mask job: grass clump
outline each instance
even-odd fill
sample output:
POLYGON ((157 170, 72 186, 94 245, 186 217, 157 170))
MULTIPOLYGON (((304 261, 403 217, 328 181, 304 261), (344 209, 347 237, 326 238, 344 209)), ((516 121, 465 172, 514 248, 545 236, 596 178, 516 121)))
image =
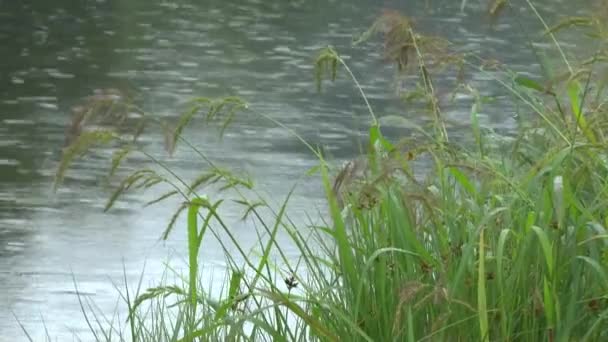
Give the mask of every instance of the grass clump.
MULTIPOLYGON (((207 121, 224 109, 230 122, 238 111, 252 111, 240 99, 230 98, 216 100, 196 100, 192 109, 185 113, 169 137, 170 152, 180 142, 195 150, 207 167, 199 177, 189 183, 157 159, 133 144, 118 147, 111 170, 114 174, 129 151, 144 153, 163 170, 139 170, 124 179, 107 208, 127 190, 167 185, 172 189, 149 204, 161 202, 172 195, 184 198, 163 236, 174 233, 179 213, 187 212, 188 271, 178 283, 165 282, 135 295, 122 291, 129 310, 128 328, 113 323, 93 330, 106 332, 98 340, 169 341, 309 341, 602 341, 608 339, 608 162, 606 81, 598 71, 603 64, 604 26, 594 19, 565 22, 547 30, 569 71, 566 76, 541 81, 519 75, 501 65, 488 72, 487 63, 474 54, 449 54, 450 43, 429 39, 416 32, 411 20, 388 11, 371 28, 385 36, 386 55, 402 71, 414 64, 411 76, 430 103, 431 127, 420 127, 420 139, 393 142, 385 137, 361 86, 337 51, 329 47, 320 53, 316 67, 319 90, 324 77, 334 80, 344 69, 360 92, 372 118, 368 146, 362 158, 336 171, 318 150, 310 149, 320 160, 313 173, 321 177, 330 210, 325 224, 308 227, 292 222, 286 210, 291 192, 278 209, 267 206, 268 200, 256 192, 252 183, 217 166, 180 134, 205 105, 207 121), (463 77, 456 86, 475 95, 470 114, 470 139, 460 142, 450 139, 447 122, 439 108, 432 76, 447 64, 491 75, 518 102, 518 128, 511 136, 499 137, 479 122, 484 99, 463 77), (245 215, 256 223, 260 237, 256 258, 243 250, 217 211, 225 202, 197 194, 214 182, 245 209, 245 215), (223 290, 215 293, 201 282, 198 254, 206 236, 224 233, 228 238, 221 241, 228 266, 223 290), (558 30, 580 23, 595 33, 601 50, 577 67, 554 38, 558 30), (300 253, 298 260, 288 258, 276 239, 279 233, 289 237, 300 253)), ((495 1, 491 13, 508 10, 509 1, 495 1)), ((79 154, 92 143, 88 137, 85 144, 68 147, 79 154)), ((59 181, 66 169, 67 161, 58 169, 59 181)))

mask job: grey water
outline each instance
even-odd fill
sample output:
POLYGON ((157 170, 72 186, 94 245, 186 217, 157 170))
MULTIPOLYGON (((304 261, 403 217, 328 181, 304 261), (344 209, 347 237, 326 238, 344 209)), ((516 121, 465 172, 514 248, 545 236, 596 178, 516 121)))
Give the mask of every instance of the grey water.
MULTIPOLYGON (((185 135, 221 167, 249 174, 259 190, 279 206, 294 184, 298 184, 288 207, 292 217, 303 225, 324 210, 323 190, 317 179, 301 177, 318 162, 314 156, 294 135, 256 113, 278 120, 314 145, 322 147, 337 162, 355 157, 370 116, 352 83, 343 75, 318 94, 312 72, 315 53, 324 46, 334 45, 357 75, 377 115, 384 118, 393 137, 412 133, 396 117, 422 123, 426 116, 406 107, 395 94, 395 67, 383 61, 379 38, 353 48, 352 38, 365 30, 384 9, 395 9, 415 18, 419 30, 447 37, 465 50, 503 61, 519 72, 538 73, 538 62, 525 45, 528 34, 537 34, 542 28, 523 1, 516 1, 512 12, 492 25, 484 14, 486 1, 469 1, 464 13, 456 0, 383 1, 369 0, 334 1, 190 0, 160 1, 127 0, 51 1, 0 1, 0 234, 0 341, 26 340, 15 316, 36 340, 44 339, 46 328, 53 340, 91 339, 80 309, 75 287, 109 316, 123 309, 114 285, 124 287, 123 268, 128 282, 135 287, 145 265, 145 287, 161 277, 168 257, 180 263, 185 250, 184 218, 178 220, 176 231, 165 241, 158 241, 178 202, 143 208, 143 204, 157 193, 136 192, 117 202, 116 209, 103 213, 103 207, 111 191, 107 178, 111 150, 98 148, 93 156, 79 161, 56 192, 52 186, 71 109, 97 89, 115 88, 133 91, 137 105, 160 120, 175 121, 191 97, 239 96, 250 104, 251 112, 237 118, 220 142, 216 128, 197 123, 185 135)), ((244 245, 253 245, 258 237, 249 221, 241 221, 242 209, 228 202, 222 211, 232 231, 244 245)), ((165 160, 182 177, 191 180, 206 168, 201 159, 184 148, 165 160)), ((483 124, 506 131, 514 125, 513 113, 500 103, 483 111, 483 124)), ((200 258, 206 270, 223 269, 225 257, 216 239, 206 239, 200 258)), ((576 13, 579 1, 536 0, 542 13, 553 17, 576 13)), ((451 121, 465 123, 449 127, 454 136, 465 135, 470 99, 464 98, 445 114, 451 121)), ((141 137, 147 151, 158 156, 164 155, 163 135, 152 134, 141 137)), ((469 81, 491 93, 502 93, 485 75, 472 74, 469 81)), ((125 167, 133 169, 151 164, 139 155, 128 160, 125 167)), ((439 78, 439 87, 448 80, 439 78)))

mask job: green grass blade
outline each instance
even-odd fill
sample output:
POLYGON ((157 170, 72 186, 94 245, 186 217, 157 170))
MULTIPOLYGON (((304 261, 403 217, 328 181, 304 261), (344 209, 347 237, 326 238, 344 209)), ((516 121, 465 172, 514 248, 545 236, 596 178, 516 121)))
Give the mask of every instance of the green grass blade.
POLYGON ((550 279, 554 273, 553 249, 550 242, 548 237, 544 230, 537 226, 533 226, 532 229, 535 233, 539 239, 545 260, 548 271, 550 279))
POLYGON ((480 336, 481 340, 485 342, 490 341, 489 332, 488 315, 486 287, 485 257, 485 251, 484 230, 482 229, 480 233, 479 241, 478 280, 478 287, 477 292, 479 320, 480 336))

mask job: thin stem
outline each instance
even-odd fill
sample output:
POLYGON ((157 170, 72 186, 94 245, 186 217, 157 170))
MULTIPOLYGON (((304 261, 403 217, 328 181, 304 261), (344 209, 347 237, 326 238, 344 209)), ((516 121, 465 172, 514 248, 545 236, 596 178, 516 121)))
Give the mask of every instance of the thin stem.
POLYGON ((362 87, 353 73, 344 60, 340 57, 338 57, 339 60, 355 84, 363 99, 372 118, 373 122, 374 125, 378 125, 378 122, 373 110, 364 91, 362 87))
POLYGON ((555 132, 569 145, 571 144, 570 140, 566 137, 554 123, 538 108, 530 101, 523 97, 521 93, 516 91, 513 87, 509 86, 506 82, 493 75, 493 74, 486 71, 479 67, 479 66, 465 60, 465 64, 477 69, 481 72, 491 77, 510 92, 527 105, 531 107, 555 132))
POLYGON ((535 6, 532 4, 530 0, 526 0, 526 1, 539 20, 545 28, 547 33, 549 34, 560 54, 570 73, 571 74, 573 74, 573 70, 561 46, 555 37, 555 35, 553 34, 543 18, 537 10, 535 6))
POLYGON ((443 121, 441 117, 440 109, 437 103, 437 99, 433 84, 431 79, 427 72, 427 69, 421 52, 420 51, 414 31, 409 27, 409 33, 412 38, 412 42, 414 46, 418 58, 421 75, 425 85, 425 89, 431 96, 432 110, 434 117, 436 127, 440 127, 440 133, 442 137, 442 142, 448 142, 449 140, 447 130, 443 121))

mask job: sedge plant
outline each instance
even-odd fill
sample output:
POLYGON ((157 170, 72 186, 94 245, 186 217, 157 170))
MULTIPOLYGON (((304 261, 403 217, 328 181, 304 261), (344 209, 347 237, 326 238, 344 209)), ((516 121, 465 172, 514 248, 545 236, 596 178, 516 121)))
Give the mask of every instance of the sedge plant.
MULTIPOLYGON (((280 206, 274 209, 248 178, 239 177, 217 165, 181 134, 201 114, 208 124, 219 124, 224 131, 240 112, 248 111, 286 127, 269 116, 253 111, 241 98, 195 99, 174 128, 165 126, 168 151, 173 152, 179 144, 191 148, 208 168, 190 182, 135 142, 141 131, 126 138, 112 130, 82 131, 78 122, 78 135, 65 150, 56 179, 60 182, 72 161, 98 143, 117 144, 110 172, 114 175, 130 153, 141 153, 155 165, 126 175, 107 205, 108 211, 124 192, 166 185, 169 191, 147 203, 153 205, 179 195, 182 201, 162 237, 181 232, 187 237, 187 275, 171 270, 181 282, 162 281, 158 286, 137 292, 121 291, 129 309, 128 324, 90 324, 98 340, 167 341, 553 341, 600 341, 608 339, 608 160, 606 78, 600 71, 606 64, 606 30, 597 10, 591 18, 570 18, 551 27, 538 15, 546 29, 540 37, 553 42, 565 73, 553 74, 543 69, 543 80, 523 76, 499 63, 491 63, 472 53, 452 53, 450 42, 418 32, 412 20, 396 12, 385 12, 356 43, 382 35, 386 57, 414 83, 414 90, 404 94, 404 99, 420 101, 431 117, 430 127, 418 127, 419 138, 392 141, 385 135, 359 80, 334 48, 322 49, 316 62, 317 85, 346 73, 359 91, 372 120, 363 159, 336 170, 325 156, 292 131, 319 159, 319 164, 305 176, 321 178, 328 204, 327 214, 309 225, 293 221, 286 209, 291 191, 280 206), (487 74, 513 98, 518 111, 518 127, 510 136, 502 137, 483 125, 480 118, 487 99, 466 80, 466 70, 487 74), (443 114, 434 77, 452 66, 458 75, 455 89, 474 95, 470 113, 470 139, 451 139, 448 119, 443 114), (222 244, 228 265, 223 290, 214 294, 202 280, 198 256, 207 236, 228 236, 222 244), (211 199, 224 194, 243 206, 260 237, 255 256, 242 249, 218 211, 226 199, 211 199), (592 55, 571 57, 559 41, 558 32, 574 27, 584 31, 599 47, 592 55), (276 242, 279 234, 289 237, 301 256, 294 262, 276 242), (186 212, 185 230, 179 231, 179 215, 186 212)), ((498 1, 489 15, 508 12, 510 1, 498 1)), ((538 14, 531 0, 521 2, 538 14)), ((155 121, 139 111, 147 124, 155 121)), ((85 117, 94 118, 94 109, 85 117)))

